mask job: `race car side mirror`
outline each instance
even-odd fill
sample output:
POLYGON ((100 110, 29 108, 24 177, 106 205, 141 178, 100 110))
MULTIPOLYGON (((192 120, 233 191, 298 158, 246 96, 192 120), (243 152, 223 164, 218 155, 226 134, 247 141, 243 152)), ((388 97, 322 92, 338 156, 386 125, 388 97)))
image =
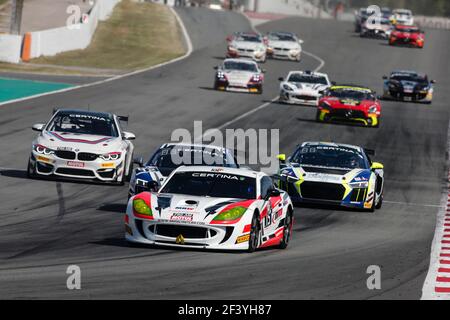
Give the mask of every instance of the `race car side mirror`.
POLYGON ((266 73, 268 71, 266 69, 262 69, 261 71, 262 73, 266 73))
POLYGON ((331 83, 334 87, 337 83, 336 81, 331 81, 331 83))
POLYGON ((377 170, 384 169, 384 168, 383 164, 377 162, 373 162, 371 166, 372 171, 373 170, 377 170))
POLYGON ((124 140, 135 140, 136 138, 136 137, 133 133, 129 132, 123 132, 122 136, 124 140))
POLYGON ((137 166, 143 167, 144 164, 143 157, 137 157, 133 159, 133 163, 139 165, 137 166))
POLYGON ((383 76, 382 79, 387 80, 389 78, 387 76, 383 76))
POLYGON ((280 196, 281 193, 280 192, 278 189, 273 188, 268 190, 266 196, 265 195, 265 200, 267 200, 272 197, 276 197, 280 196))
POLYGON ((284 154, 279 154, 277 157, 277 159, 281 161, 281 162, 285 162, 286 160, 286 155, 284 154))
POLYGON ((279 77, 278 80, 280 81, 284 81, 284 78, 283 77, 279 77))
POLYGON ((45 124, 39 123, 38 124, 34 124, 32 127, 33 132, 34 131, 38 131, 39 132, 43 131, 45 124))
POLYGON ((300 44, 303 44, 305 42, 302 40, 298 40, 299 45, 300 44))
POLYGON ((436 80, 431 80, 430 82, 433 84, 437 83, 436 82, 436 80))
POLYGON ((227 36, 226 39, 227 42, 229 42, 233 39, 232 38, 231 36, 227 36))
POLYGON ((214 70, 218 70, 220 68, 218 66, 214 66, 213 68, 214 70))

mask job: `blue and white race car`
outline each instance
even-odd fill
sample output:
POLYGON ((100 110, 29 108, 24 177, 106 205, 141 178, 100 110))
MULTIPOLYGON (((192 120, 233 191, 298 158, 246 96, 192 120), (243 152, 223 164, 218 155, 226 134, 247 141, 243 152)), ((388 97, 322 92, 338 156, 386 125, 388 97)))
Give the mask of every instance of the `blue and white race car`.
POLYGON ((142 157, 134 158, 134 163, 138 165, 133 174, 130 181, 129 197, 144 191, 156 191, 163 183, 166 178, 176 169, 181 166, 211 166, 233 168, 239 168, 234 152, 225 148, 210 145, 174 143, 168 143, 160 146, 145 164, 142 157))
POLYGON ((369 154, 374 154, 374 151, 364 149, 357 146, 342 144, 318 142, 305 142, 297 147, 292 156, 287 159, 284 154, 277 156, 281 163, 279 173, 276 177, 279 181, 279 187, 287 191, 293 202, 301 203, 303 202, 335 205, 372 211, 381 208, 383 199, 384 181, 383 164, 371 161, 369 154))

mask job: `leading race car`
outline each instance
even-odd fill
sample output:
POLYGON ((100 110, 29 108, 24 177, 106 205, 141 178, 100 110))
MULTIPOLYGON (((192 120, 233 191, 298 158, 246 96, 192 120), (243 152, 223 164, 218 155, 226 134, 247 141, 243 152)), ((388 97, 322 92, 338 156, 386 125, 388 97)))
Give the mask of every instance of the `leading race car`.
POLYGON ((261 94, 263 93, 264 74, 265 71, 261 69, 256 62, 242 59, 225 59, 222 65, 215 67, 216 72, 214 82, 214 89, 224 91, 245 92, 261 94))
POLYGON ((393 46, 398 45, 403 45, 410 46, 418 48, 423 48, 425 43, 425 37, 424 32, 420 30, 417 26, 407 25, 397 25, 390 35, 389 40, 389 45, 393 46))
POLYGON ((286 78, 279 78, 280 84, 280 90, 279 101, 282 103, 317 106, 319 100, 322 95, 332 84, 329 79, 327 74, 323 73, 307 71, 290 71, 286 78))
POLYGON ((235 155, 231 150, 224 148, 211 145, 192 144, 180 143, 168 143, 160 146, 145 164, 142 157, 136 157, 135 162, 138 166, 132 175, 129 187, 129 197, 145 191, 155 191, 159 189, 162 184, 172 171, 181 166, 211 166, 233 168, 240 168, 235 155))
POLYGON ((266 35, 267 41, 267 53, 269 57, 276 59, 284 59, 296 61, 301 61, 302 48, 301 45, 303 42, 303 40, 299 40, 297 36, 293 33, 289 32, 270 32, 266 35))
POLYGON ((385 99, 391 99, 403 101, 408 101, 423 102, 431 105, 433 97, 435 80, 430 80, 426 74, 420 74, 414 71, 398 70, 392 72, 389 77, 384 76, 383 97, 385 99))
POLYGON ((285 249, 288 245, 294 220, 292 203, 287 193, 276 188, 271 178, 266 174, 249 170, 218 167, 179 167, 168 178, 158 193, 143 192, 132 197, 128 203, 125 219, 125 240, 136 243, 211 249, 244 250, 252 252, 259 248, 274 246, 285 249))
POLYGON ((128 117, 120 117, 110 113, 67 109, 60 109, 55 111, 48 124, 34 124, 32 130, 40 132, 32 144, 32 149, 28 164, 27 173, 29 177, 38 177, 55 175, 68 178, 87 179, 105 182, 122 184, 128 179, 131 172, 134 145, 129 141, 135 139, 135 135, 122 130, 120 120, 128 120, 128 117))
POLYGON ((381 103, 377 98, 375 92, 368 88, 360 86, 348 85, 341 85, 339 86, 333 86, 325 92, 323 97, 319 101, 316 117, 316 121, 320 122, 341 121, 357 123, 372 127, 379 127, 381 115, 381 103))
POLYGON ((372 211, 381 208, 383 199, 384 181, 384 175, 383 164, 372 162, 368 154, 374 152, 352 145, 318 142, 305 142, 297 147, 292 156, 287 159, 284 154, 277 156, 281 163, 278 176, 280 188, 288 192, 293 202, 303 203, 301 202, 337 205, 352 208, 357 208, 372 211))
POLYGON ((267 47, 264 39, 261 35, 257 33, 241 32, 236 32, 231 36, 227 37, 228 44, 226 58, 237 58, 241 57, 253 59, 255 61, 265 63, 267 56, 267 47))

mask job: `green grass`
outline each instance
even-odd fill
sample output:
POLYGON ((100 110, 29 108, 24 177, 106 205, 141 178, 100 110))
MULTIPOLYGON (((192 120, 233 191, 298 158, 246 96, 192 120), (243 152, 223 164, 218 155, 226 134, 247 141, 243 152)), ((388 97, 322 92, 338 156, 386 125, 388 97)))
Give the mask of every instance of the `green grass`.
POLYGON ((150 3, 136 3, 129 0, 123 0, 115 9, 112 16, 105 22, 100 23, 91 44, 87 49, 67 52, 51 57, 42 57, 32 60, 31 63, 100 68, 108 69, 131 70, 151 66, 183 55, 185 51, 179 26, 174 16, 166 6, 150 3))

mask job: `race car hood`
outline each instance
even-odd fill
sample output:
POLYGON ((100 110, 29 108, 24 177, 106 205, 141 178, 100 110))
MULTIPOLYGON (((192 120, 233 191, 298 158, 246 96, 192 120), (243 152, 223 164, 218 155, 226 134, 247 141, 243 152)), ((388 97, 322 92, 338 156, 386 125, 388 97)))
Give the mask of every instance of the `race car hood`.
POLYGON ((262 47, 264 47, 265 46, 261 43, 246 41, 233 41, 230 45, 235 48, 249 50, 249 49, 254 50, 256 50, 262 47))
POLYGON ((237 70, 225 70, 223 71, 226 77, 230 84, 236 83, 238 84, 242 84, 246 85, 256 73, 252 72, 243 71, 237 70))
POLYGON ((415 40, 419 38, 419 37, 423 37, 423 34, 414 32, 414 33, 399 31, 395 31, 394 36, 401 39, 406 38, 407 38, 415 40))
POLYGON ((269 44, 268 42, 269 47, 274 48, 279 48, 292 50, 293 49, 300 49, 301 47, 299 43, 291 41, 274 41, 269 40, 269 44))
POLYGON ((321 102, 325 102, 333 108, 338 109, 344 109, 361 110, 365 110, 369 108, 376 103, 374 101, 366 100, 358 101, 360 100, 346 99, 340 99, 332 97, 333 98, 326 98, 321 101, 321 102))
POLYGON ((297 92, 306 94, 310 94, 319 95, 319 92, 326 90, 328 86, 323 84, 317 83, 305 83, 291 82, 287 82, 288 85, 297 92))
POLYGON ((155 219, 175 223, 210 224, 222 224, 223 222, 216 219, 218 215, 233 208, 240 207, 243 212, 253 209, 253 205, 257 200, 254 199, 250 200, 227 198, 212 198, 196 196, 173 194, 161 194, 151 193, 151 206, 155 219))
POLYGON ((43 145, 54 150, 61 149, 88 152, 99 154, 110 152, 120 151, 121 141, 119 137, 112 137, 95 135, 79 134, 50 131, 43 131, 36 140, 36 143, 43 145))
POLYGON ((290 166, 282 169, 279 174, 283 175, 288 176, 294 179, 305 181, 316 182, 332 183, 339 184, 352 184, 364 182, 369 181, 372 172, 368 169, 344 169, 320 167, 310 167, 306 166, 294 167, 290 166))

